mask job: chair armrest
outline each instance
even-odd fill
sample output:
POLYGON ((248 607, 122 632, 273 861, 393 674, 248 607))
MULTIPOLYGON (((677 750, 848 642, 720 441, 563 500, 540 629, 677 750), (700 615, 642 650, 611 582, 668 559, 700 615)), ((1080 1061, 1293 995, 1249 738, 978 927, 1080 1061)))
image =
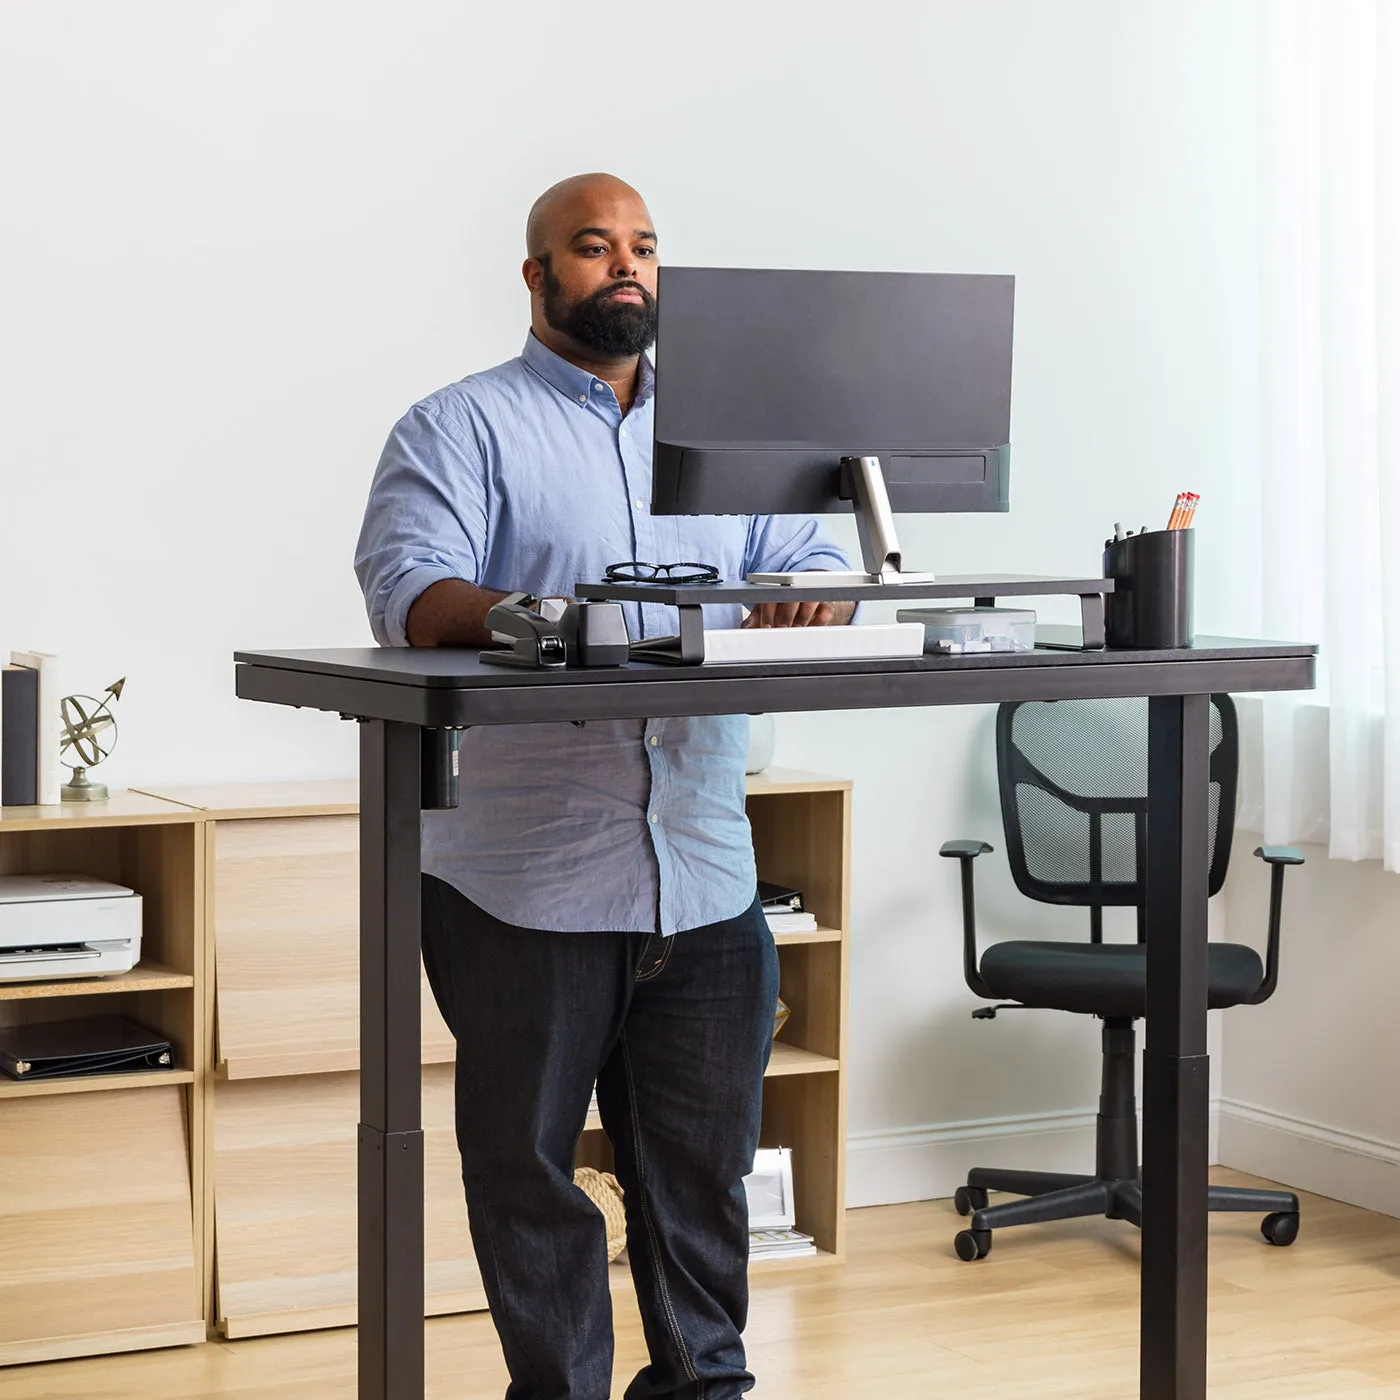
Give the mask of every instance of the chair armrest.
POLYGON ((1291 846, 1261 846, 1253 853, 1271 867, 1271 880, 1267 943, 1264 978, 1255 994, 1249 998, 1249 1004, 1259 1004, 1271 997, 1276 988, 1280 962, 1281 920, 1284 875, 1288 866, 1305 864, 1303 854, 1291 846))
POLYGON ((980 976, 976 939, 973 862, 976 857, 993 849, 988 843, 978 840, 956 840, 945 843, 940 849, 939 856, 960 859, 964 937, 964 977, 969 988, 978 996, 996 1000, 980 976))
POLYGON ((982 854, 991 852, 994 848, 984 841, 972 840, 955 840, 944 843, 938 854, 943 857, 974 858, 982 854))

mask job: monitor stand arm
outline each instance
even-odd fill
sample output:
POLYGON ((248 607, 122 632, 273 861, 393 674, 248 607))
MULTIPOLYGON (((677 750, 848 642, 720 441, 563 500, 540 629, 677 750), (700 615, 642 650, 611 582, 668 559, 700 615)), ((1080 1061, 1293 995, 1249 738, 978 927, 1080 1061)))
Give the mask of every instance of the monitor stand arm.
POLYGON ((935 582, 933 573, 906 572, 901 569, 902 555, 880 461, 877 456, 844 457, 840 464, 839 496, 853 502, 865 571, 861 572, 829 571, 788 574, 749 574, 746 581, 757 583, 777 583, 799 585, 804 581, 825 586, 835 583, 922 584, 935 582))

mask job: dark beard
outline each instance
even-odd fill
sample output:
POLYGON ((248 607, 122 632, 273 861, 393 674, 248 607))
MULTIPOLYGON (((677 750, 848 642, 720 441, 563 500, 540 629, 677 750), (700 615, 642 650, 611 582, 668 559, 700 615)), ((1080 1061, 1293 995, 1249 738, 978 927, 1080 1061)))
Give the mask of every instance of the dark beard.
POLYGON ((548 254, 539 259, 543 268, 543 311, 548 324, 580 345, 608 357, 638 356, 653 343, 656 334, 657 310, 655 298, 637 282, 626 281, 610 284, 571 306, 563 305, 562 285, 552 271, 548 254), (609 301, 610 295, 622 288, 634 290, 643 298, 641 306, 609 301))

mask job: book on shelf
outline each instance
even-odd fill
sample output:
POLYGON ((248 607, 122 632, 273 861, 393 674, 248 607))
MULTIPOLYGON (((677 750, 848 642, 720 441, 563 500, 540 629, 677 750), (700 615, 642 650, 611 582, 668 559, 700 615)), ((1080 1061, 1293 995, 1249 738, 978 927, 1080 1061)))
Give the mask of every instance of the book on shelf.
MULTIPOLYGON (((0 806, 25 806, 37 803, 38 780, 38 671, 32 668, 10 663, 0 668, 0 806)), ((0 652, 0 663, 5 662, 5 654, 0 652)))
POLYGON ((794 1228, 769 1228, 765 1229, 751 1229, 749 1233, 749 1254, 751 1260, 805 1257, 813 1256, 817 1253, 814 1239, 811 1235, 794 1228))
MULTIPOLYGON (((60 732, 61 728, 58 657, 42 652, 11 652, 5 672, 7 676, 16 668, 34 673, 36 690, 32 742, 34 751, 35 795, 29 799, 30 804, 58 804, 61 800, 60 732)), ((11 760, 7 738, 14 726, 6 724, 4 734, 0 734, 0 747, 5 748, 5 757, 0 757, 0 778, 8 792, 17 775, 13 771, 7 776, 2 768, 10 768, 12 761, 18 768, 21 783, 29 761, 22 755, 11 760)), ((15 740, 21 754, 29 748, 28 719, 23 721, 24 733, 15 740)), ((10 682, 5 683, 7 699, 10 682)))

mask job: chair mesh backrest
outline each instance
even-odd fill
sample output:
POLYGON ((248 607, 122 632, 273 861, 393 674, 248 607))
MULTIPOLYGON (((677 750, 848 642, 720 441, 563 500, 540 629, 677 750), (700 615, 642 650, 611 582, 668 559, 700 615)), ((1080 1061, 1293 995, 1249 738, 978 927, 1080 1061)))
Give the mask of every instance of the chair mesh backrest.
MULTIPOLYGON (((1136 699, 1005 703, 999 707, 997 727, 998 778, 1005 836, 1012 874, 1019 889, 1029 897, 1048 902, 1092 906, 1143 906, 1145 888, 1148 769, 1148 700, 1136 699)), ((1236 716, 1229 695, 1214 695, 1210 706, 1209 893, 1219 891, 1228 865, 1234 822, 1238 752, 1236 716)))

